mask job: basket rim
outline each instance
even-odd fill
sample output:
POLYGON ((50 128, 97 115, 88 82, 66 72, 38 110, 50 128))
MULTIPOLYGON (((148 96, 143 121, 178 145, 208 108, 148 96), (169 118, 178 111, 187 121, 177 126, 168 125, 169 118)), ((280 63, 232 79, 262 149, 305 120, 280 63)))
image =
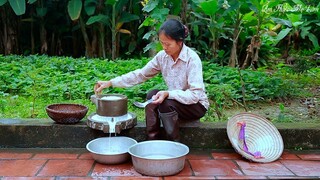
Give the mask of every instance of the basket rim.
POLYGON ((82 104, 72 103, 53 103, 55 104, 50 104, 46 106, 46 110, 56 113, 65 113, 69 114, 83 112, 88 111, 89 107, 88 109, 88 106, 82 104), (81 107, 84 109, 80 109, 76 111, 64 112, 59 111, 55 109, 49 107, 55 106, 59 106, 60 105, 69 105, 74 106, 81 107))

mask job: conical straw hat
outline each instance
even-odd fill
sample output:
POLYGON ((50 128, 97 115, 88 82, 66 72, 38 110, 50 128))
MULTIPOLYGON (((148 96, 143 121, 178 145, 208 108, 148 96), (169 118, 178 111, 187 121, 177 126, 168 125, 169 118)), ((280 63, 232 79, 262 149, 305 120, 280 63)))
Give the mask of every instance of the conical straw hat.
POLYGON ((227 131, 228 137, 234 149, 241 155, 245 158, 251 161, 265 163, 274 161, 278 159, 281 155, 283 151, 284 147, 283 140, 279 132, 275 126, 269 121, 263 117, 250 113, 240 113, 228 119, 227 127, 227 131))

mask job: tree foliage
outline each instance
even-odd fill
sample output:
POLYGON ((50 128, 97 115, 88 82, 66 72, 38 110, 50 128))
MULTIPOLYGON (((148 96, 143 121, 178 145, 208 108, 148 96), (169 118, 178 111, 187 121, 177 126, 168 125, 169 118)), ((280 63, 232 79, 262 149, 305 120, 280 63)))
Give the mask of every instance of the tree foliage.
POLYGON ((255 68, 270 64, 270 54, 282 59, 289 64, 292 60, 292 53, 303 51, 310 51, 310 55, 319 50, 320 3, 312 0, 279 0, 207 0, 175 0, 171 1, 163 0, 55 0, 0 0, 0 42, 0 54, 37 54, 96 57, 116 59, 117 58, 127 58, 131 56, 144 56, 152 55, 161 49, 157 39, 157 32, 162 22, 169 18, 178 18, 189 27, 191 36, 186 40, 186 44, 196 49, 202 58, 221 65, 238 66, 244 68, 251 67, 255 68))

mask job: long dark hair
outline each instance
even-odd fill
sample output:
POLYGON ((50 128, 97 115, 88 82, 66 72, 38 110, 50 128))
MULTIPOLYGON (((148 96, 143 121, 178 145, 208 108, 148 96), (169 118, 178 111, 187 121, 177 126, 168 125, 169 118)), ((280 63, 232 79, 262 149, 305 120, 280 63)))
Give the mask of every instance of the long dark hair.
POLYGON ((184 41, 184 40, 188 35, 189 32, 187 27, 180 22, 179 20, 175 19, 168 19, 162 24, 158 32, 158 34, 163 33, 167 36, 168 36, 173 39, 177 41, 184 41))

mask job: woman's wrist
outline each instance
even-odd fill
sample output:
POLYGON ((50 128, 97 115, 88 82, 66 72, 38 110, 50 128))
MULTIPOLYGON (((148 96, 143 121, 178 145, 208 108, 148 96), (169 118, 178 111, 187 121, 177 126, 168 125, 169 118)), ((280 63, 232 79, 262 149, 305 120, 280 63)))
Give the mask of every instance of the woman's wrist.
POLYGON ((165 98, 168 98, 169 96, 169 91, 165 91, 165 98))

